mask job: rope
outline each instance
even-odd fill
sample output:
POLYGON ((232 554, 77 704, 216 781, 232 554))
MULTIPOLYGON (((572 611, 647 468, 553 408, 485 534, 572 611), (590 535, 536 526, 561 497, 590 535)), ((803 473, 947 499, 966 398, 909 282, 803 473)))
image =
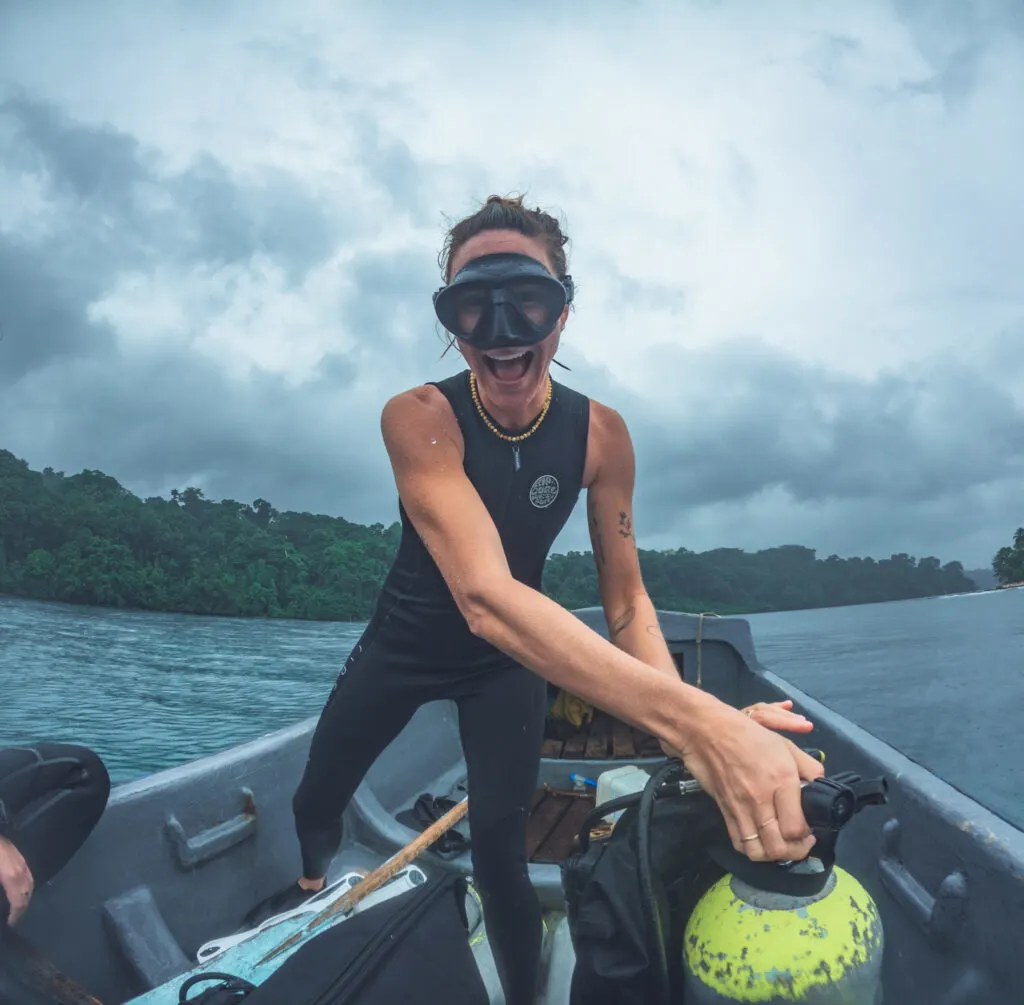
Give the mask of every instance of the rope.
POLYGON ((698 615, 698 627, 696 643, 697 655, 697 680, 696 685, 699 690, 702 685, 702 642, 703 620, 706 616, 711 617, 720 618, 719 614, 712 612, 703 612, 698 615))

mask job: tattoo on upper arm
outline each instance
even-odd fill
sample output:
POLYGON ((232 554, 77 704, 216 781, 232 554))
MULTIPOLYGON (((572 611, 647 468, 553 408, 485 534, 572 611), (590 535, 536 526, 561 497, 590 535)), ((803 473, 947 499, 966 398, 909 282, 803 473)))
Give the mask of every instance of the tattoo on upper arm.
POLYGON ((618 533, 625 538, 634 538, 631 519, 627 513, 623 511, 619 515, 619 524, 618 533))
POLYGON ((588 494, 587 506, 588 512, 588 519, 594 552, 595 558, 599 566, 603 566, 605 562, 604 550, 597 515, 595 502, 592 495, 588 494))
POLYGON ((631 624, 634 619, 636 611, 634 606, 630 606, 627 610, 614 621, 610 627, 611 638, 615 637, 631 624))
POLYGON ((663 638, 660 628, 657 624, 645 626, 647 633, 659 639, 663 638))

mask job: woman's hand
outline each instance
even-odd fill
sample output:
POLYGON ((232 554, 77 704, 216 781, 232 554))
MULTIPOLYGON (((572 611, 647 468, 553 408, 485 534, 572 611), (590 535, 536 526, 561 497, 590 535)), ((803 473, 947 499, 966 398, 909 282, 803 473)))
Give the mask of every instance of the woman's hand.
POLYGON ((754 721, 766 728, 783 731, 805 733, 813 730, 813 724, 803 716, 789 711, 793 704, 792 699, 778 702, 770 703, 759 702, 740 710, 754 721))
MULTIPOLYGON (((734 848, 754 861, 775 860, 802 860, 815 843, 801 806, 801 784, 823 776, 823 766, 789 740, 762 726, 759 722, 722 702, 706 710, 698 728, 688 737, 683 750, 667 752, 680 758, 694 777, 715 800, 722 813, 734 848)), ((792 717, 792 713, 769 705, 764 715, 792 717)))
POLYGON ((13 926, 25 911, 33 894, 34 886, 34 879, 25 860, 14 844, 0 836, 0 882, 10 906, 8 924, 13 926))

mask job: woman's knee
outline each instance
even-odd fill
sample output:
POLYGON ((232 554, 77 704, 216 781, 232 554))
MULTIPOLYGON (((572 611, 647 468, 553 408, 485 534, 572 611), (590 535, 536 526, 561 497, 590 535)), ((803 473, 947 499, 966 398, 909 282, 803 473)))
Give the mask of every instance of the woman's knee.
POLYGON ((499 827, 474 829, 471 823, 471 857, 475 878, 482 885, 489 886, 528 881, 528 865, 525 843, 525 833, 518 827, 503 829, 499 827))

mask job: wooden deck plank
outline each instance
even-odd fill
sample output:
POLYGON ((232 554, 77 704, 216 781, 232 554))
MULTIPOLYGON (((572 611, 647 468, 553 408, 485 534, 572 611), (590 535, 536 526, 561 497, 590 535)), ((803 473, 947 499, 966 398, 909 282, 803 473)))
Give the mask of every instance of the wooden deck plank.
POLYGON ((563 816, 544 842, 537 847, 532 860, 541 863, 560 864, 576 848, 576 840, 581 824, 594 805, 593 799, 588 799, 573 797, 563 797, 563 801, 569 804, 563 816))
POLYGON ((579 730, 565 741, 562 754, 562 759, 581 759, 584 755, 585 750, 590 728, 590 724, 584 724, 579 730))
POLYGON ((608 756, 611 721, 609 717, 603 713, 597 712, 594 717, 584 750, 584 758, 589 759, 602 759, 608 756))
POLYGON ((546 739, 542 742, 541 749, 541 757, 554 759, 561 758, 564 745, 564 741, 553 739, 546 739))
POLYGON ((560 799, 551 794, 545 794, 531 815, 527 823, 526 844, 527 859, 532 860, 537 850, 541 847, 558 825, 562 818, 568 811, 573 800, 565 798, 560 799))
POLYGON ((612 752, 614 758, 633 758, 637 756, 630 727, 616 718, 613 723, 612 740, 612 752))

